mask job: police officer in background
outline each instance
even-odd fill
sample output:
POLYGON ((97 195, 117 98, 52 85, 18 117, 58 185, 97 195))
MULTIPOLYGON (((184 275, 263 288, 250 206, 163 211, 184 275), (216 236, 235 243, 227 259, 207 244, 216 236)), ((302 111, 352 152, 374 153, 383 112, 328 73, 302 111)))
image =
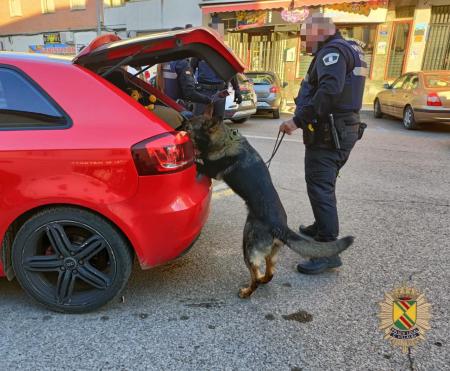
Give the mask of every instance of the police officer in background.
MULTIPOLYGON (((299 128, 303 129, 303 137, 305 145, 305 176, 307 189, 315 220, 309 227, 300 226, 300 232, 322 242, 337 240, 339 229, 335 191, 336 179, 339 171, 345 164, 357 140, 361 138, 366 124, 360 123, 359 112, 361 108, 367 68, 362 49, 356 42, 344 40, 331 20, 320 14, 314 14, 304 21, 301 27, 301 38, 307 52, 314 56, 296 99, 296 110, 293 118, 282 123, 279 130, 289 134, 299 128)), ((297 266, 298 271, 305 274, 315 274, 343 265, 338 255, 328 258, 311 259, 297 266)))
MULTIPOLYGON (((196 75, 199 93, 211 97, 215 95, 219 92, 227 89, 228 85, 224 80, 219 77, 206 61, 195 58, 191 58, 191 65, 192 69, 196 75)), ((226 98, 216 99, 214 103, 214 116, 219 118, 222 121, 224 117, 226 98)), ((234 101, 239 105, 242 101, 242 97, 236 77, 233 77, 230 81, 235 92, 234 101)), ((195 104, 194 115, 202 115, 205 109, 205 104, 195 104)))
POLYGON ((208 104, 212 102, 212 101, 209 95, 203 94, 196 89, 196 84, 192 69, 189 62, 189 59, 182 59, 166 63, 162 66, 163 92, 175 101, 184 101, 182 102, 186 107, 189 102, 195 103, 208 104))
MULTIPOLYGON (((174 100, 177 101, 190 111, 189 103, 197 103, 208 104, 212 102, 212 99, 208 96, 197 91, 196 87, 196 83, 189 59, 187 58, 169 62, 158 66, 158 86, 162 92, 174 100)), ((188 24, 184 27, 176 27, 171 30, 174 31, 192 28, 192 24, 188 24)))

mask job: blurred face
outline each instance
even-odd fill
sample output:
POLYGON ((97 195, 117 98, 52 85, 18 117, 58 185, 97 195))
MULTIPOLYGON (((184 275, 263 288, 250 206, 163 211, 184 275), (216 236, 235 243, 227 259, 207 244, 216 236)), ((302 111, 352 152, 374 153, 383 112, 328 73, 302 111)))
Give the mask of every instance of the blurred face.
POLYGON ((329 37, 335 34, 336 28, 329 18, 326 18, 322 16, 312 15, 314 16, 309 17, 302 23, 300 32, 300 36, 302 43, 302 48, 308 53, 315 53, 319 48, 321 43, 325 41, 329 37))

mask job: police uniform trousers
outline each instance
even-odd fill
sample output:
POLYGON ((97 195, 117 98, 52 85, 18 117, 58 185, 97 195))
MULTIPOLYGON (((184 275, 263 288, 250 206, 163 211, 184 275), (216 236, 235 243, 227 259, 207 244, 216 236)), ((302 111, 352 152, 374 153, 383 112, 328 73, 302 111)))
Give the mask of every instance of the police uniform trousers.
POLYGON ((351 113, 337 117, 335 114, 335 123, 339 133, 341 149, 336 149, 332 142, 325 142, 318 139, 311 144, 306 146, 305 153, 305 177, 308 194, 315 220, 315 225, 317 229, 316 239, 323 241, 333 241, 339 236, 339 225, 335 190, 337 177, 340 169, 344 166, 348 159, 351 151, 358 139, 359 119, 359 114, 351 113))
MULTIPOLYGON (((209 97, 211 97, 218 92, 225 89, 225 84, 221 85, 208 85, 199 83, 197 88, 198 92, 209 97)), ((226 98, 219 98, 214 103, 214 117, 218 117, 223 120, 225 112, 226 98)), ((200 103, 196 103, 194 109, 194 115, 198 116, 203 114, 207 105, 200 103)))

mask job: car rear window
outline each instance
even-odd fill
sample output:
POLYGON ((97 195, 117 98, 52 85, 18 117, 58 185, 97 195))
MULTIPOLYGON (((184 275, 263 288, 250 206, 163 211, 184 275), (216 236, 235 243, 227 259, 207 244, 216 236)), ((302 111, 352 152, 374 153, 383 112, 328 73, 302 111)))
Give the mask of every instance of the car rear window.
POLYGON ((30 81, 19 72, 9 68, 0 68, 0 129, 29 128, 37 128, 59 126, 67 126, 67 120, 65 116, 40 90, 35 84, 30 81))
POLYGON ((446 75, 441 74, 437 75, 430 75, 426 74, 428 75, 424 75, 424 79, 425 85, 428 88, 450 88, 450 74, 446 75))
POLYGON ((268 74, 247 74, 247 76, 251 82, 255 85, 272 85, 274 82, 274 77, 268 74))

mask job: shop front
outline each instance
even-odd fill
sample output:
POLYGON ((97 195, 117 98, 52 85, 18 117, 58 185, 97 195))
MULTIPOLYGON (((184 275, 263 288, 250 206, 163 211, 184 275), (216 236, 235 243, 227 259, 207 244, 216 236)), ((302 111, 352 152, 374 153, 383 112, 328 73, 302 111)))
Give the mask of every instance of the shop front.
POLYGON ((365 51, 368 65, 372 66, 377 29, 378 25, 386 21, 387 5, 386 0, 355 3, 339 2, 335 0, 331 0, 329 6, 326 1, 311 0, 309 1, 267 1, 223 4, 215 6, 203 7, 205 24, 210 24, 224 33, 225 40, 246 65, 248 71, 273 71, 277 73, 281 80, 288 83, 286 90, 287 100, 291 102, 298 92, 299 86, 313 57, 302 52, 299 34, 301 21, 311 13, 320 12, 332 18, 344 37, 358 40, 365 51))

